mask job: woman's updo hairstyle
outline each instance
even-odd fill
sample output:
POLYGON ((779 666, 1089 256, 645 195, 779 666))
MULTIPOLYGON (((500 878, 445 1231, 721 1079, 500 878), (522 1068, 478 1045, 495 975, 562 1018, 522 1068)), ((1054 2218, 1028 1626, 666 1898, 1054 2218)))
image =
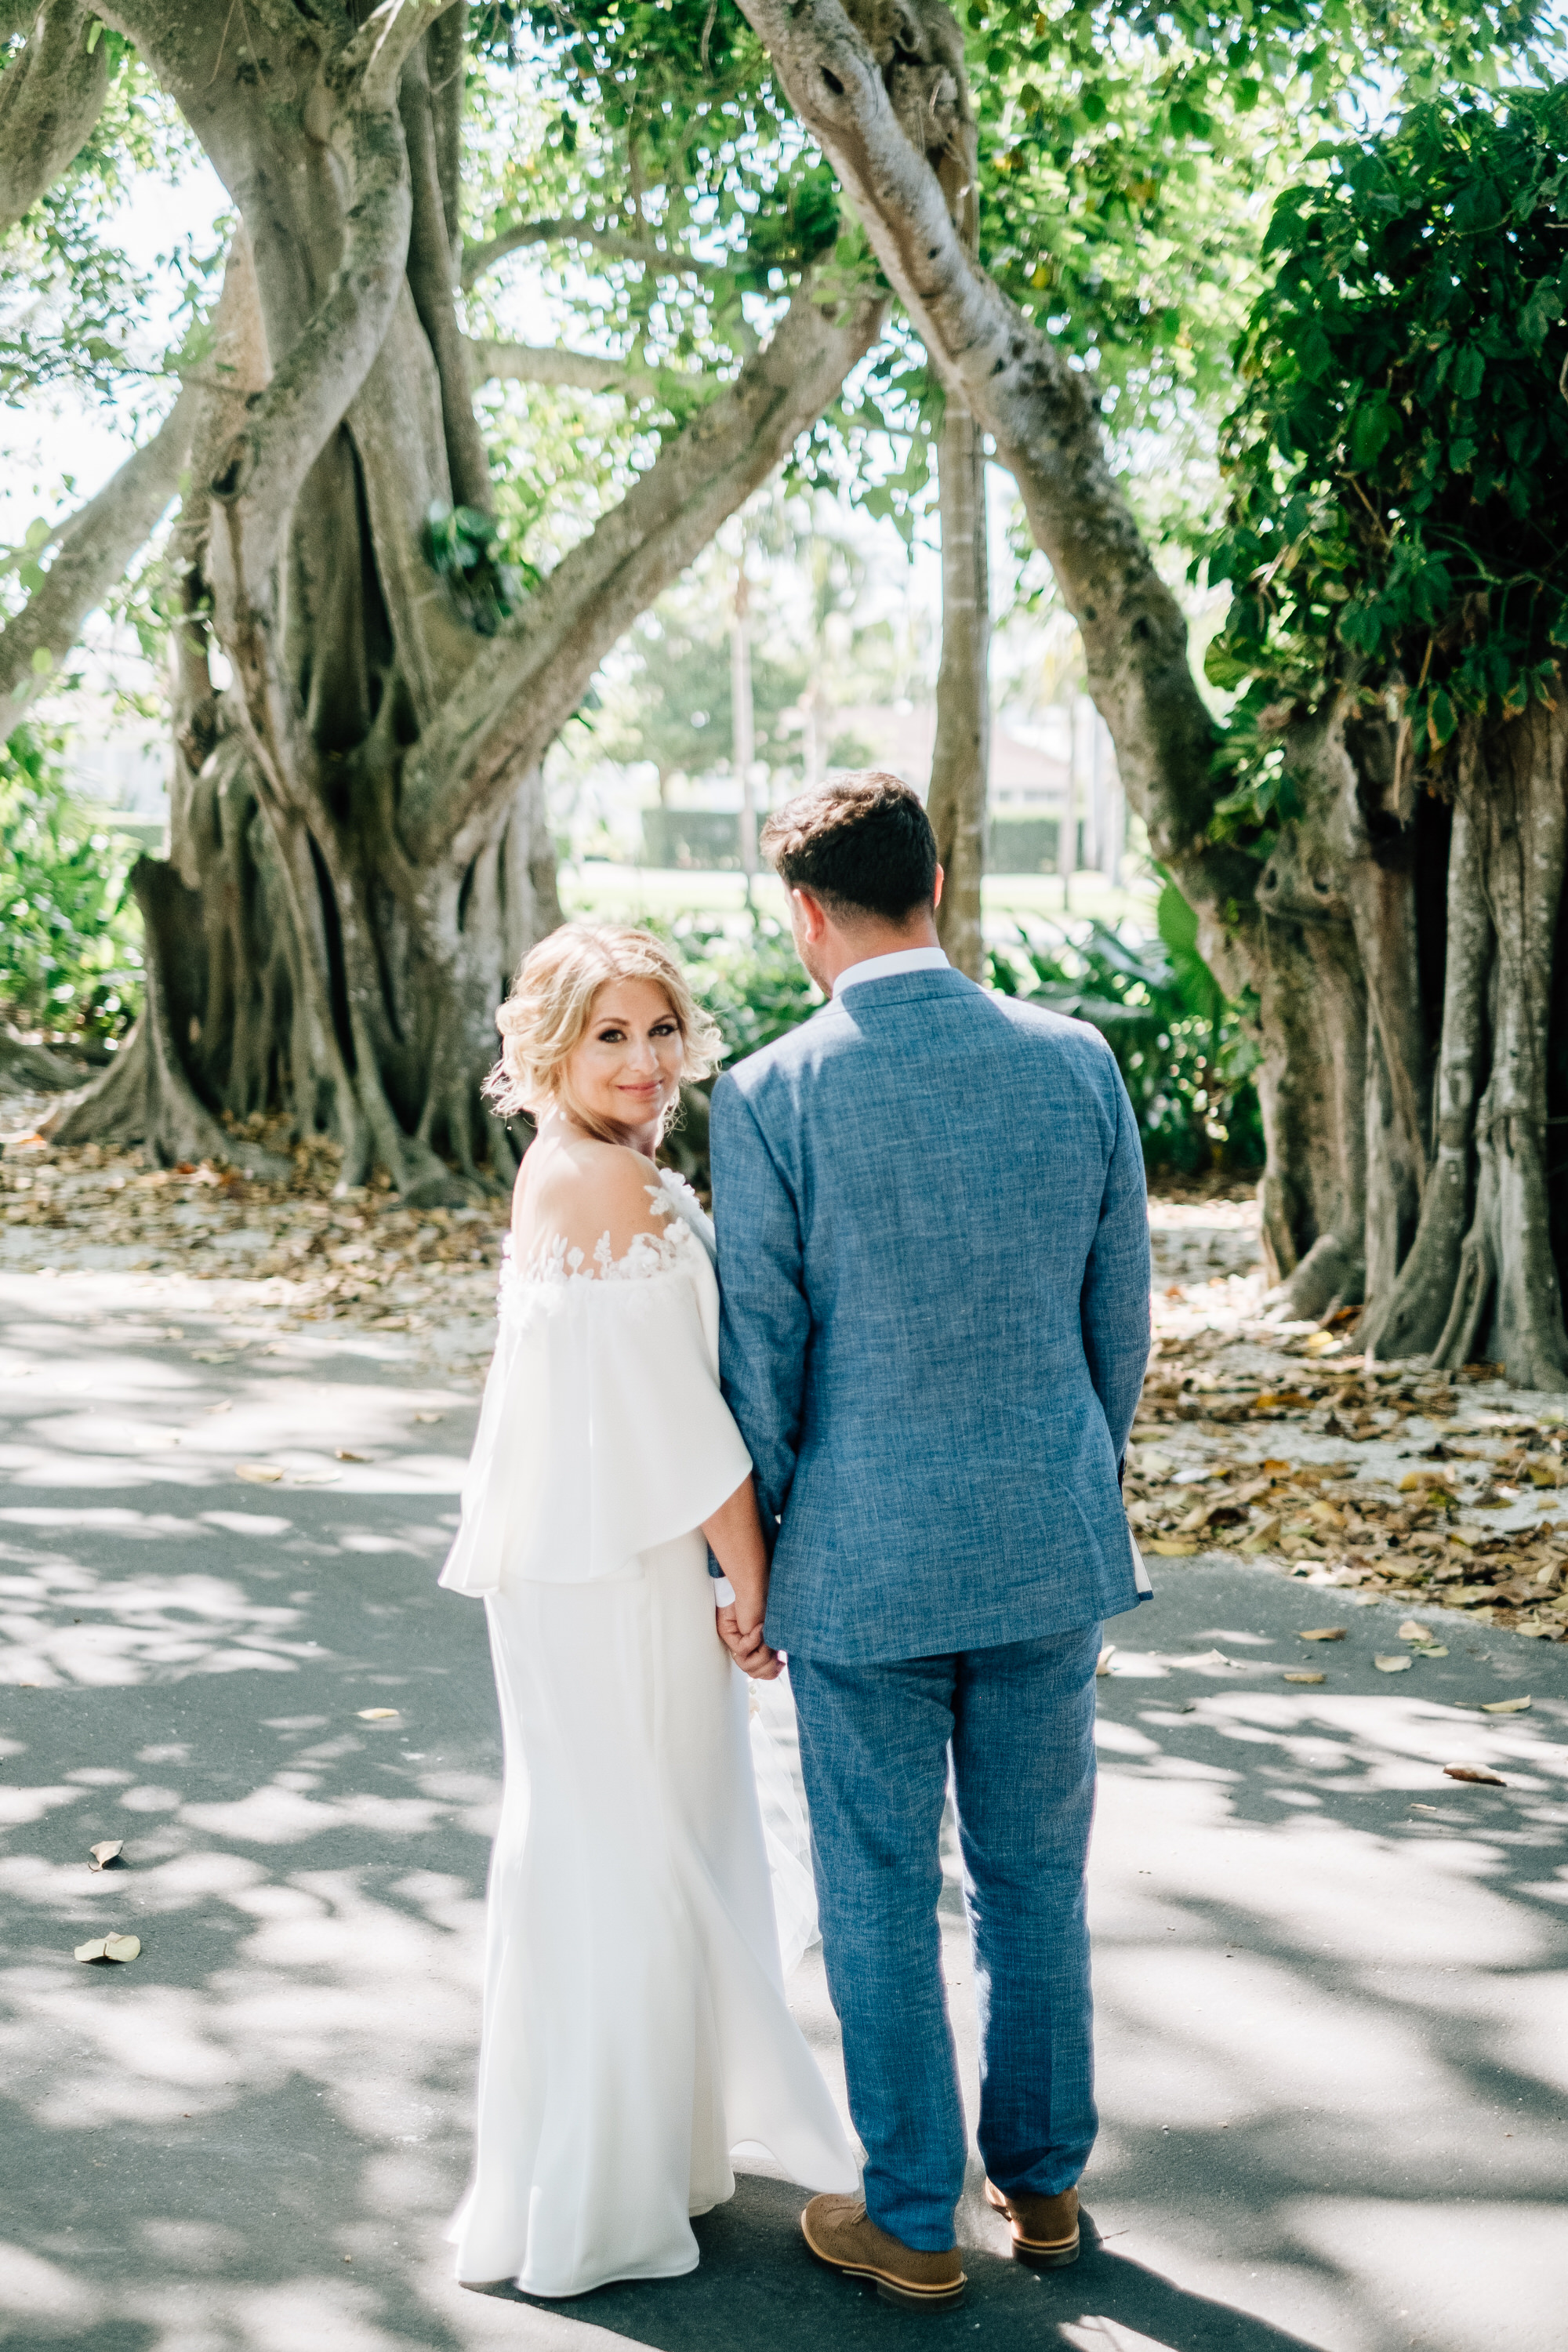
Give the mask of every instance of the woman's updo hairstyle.
MULTIPOLYGON (((622 1140, 568 1097, 564 1066, 589 1027, 595 999, 602 986, 617 980, 647 979, 663 990, 684 1045, 682 1081, 700 1080, 716 1066, 724 1050, 719 1028, 693 997, 678 956, 652 933, 632 927, 571 923, 553 931, 529 953, 495 1019, 502 1039, 501 1058, 486 1081, 484 1091, 502 1114, 525 1113, 535 1118, 559 1101, 590 1131, 611 1142, 622 1140)), ((666 1113, 667 1129, 678 1114, 678 1101, 666 1113)))

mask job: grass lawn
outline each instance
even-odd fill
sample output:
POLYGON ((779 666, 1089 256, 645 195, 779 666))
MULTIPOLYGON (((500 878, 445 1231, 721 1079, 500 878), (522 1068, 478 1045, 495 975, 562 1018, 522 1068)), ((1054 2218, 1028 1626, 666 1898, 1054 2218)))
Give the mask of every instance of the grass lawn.
MULTIPOLYGON (((581 866, 563 865, 560 874, 561 900, 567 915, 635 920, 647 915, 668 919, 681 914, 736 915, 745 908, 744 879, 738 872, 647 868, 591 861, 581 866)), ((1070 919, 1076 923, 1092 916, 1112 925, 1129 922, 1152 930, 1158 885, 1149 875, 1135 875, 1121 887, 1113 887, 1100 873, 1085 871, 1074 876, 1070 894, 1070 919)), ((1004 926, 1010 917, 1062 920, 1062 886, 1057 876, 988 876, 983 885, 985 917, 1004 926)), ((753 902, 760 912, 784 920, 784 893, 775 876, 761 875, 753 885, 753 902)))

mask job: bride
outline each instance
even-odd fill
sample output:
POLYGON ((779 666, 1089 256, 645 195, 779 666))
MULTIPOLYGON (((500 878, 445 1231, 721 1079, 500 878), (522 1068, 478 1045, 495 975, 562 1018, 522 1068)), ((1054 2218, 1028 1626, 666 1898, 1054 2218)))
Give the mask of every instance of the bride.
POLYGON ((712 1227, 689 1187, 652 1160, 687 1078, 711 1068, 719 1039, 663 943, 636 929, 567 927, 532 950, 498 1018, 504 1051, 491 1087, 500 1108, 531 1112, 538 1132, 519 1175, 500 1297, 500 1332, 445 1584, 485 1598, 504 1738, 506 1793, 490 1869, 475 2179, 451 2226, 458 2278, 566 2297, 614 2280, 679 2276, 700 2260, 689 2220, 733 2194, 732 2149, 759 2143, 795 2180, 816 2189, 854 2189, 858 2175, 825 2083, 786 2007, 768 1864, 749 1747, 747 1686, 715 1628, 716 1600, 734 1654, 761 1680, 780 1672, 762 1637, 768 1566, 748 1455, 719 1391, 712 1227), (710 1547, 728 1582, 709 1577, 710 1547))

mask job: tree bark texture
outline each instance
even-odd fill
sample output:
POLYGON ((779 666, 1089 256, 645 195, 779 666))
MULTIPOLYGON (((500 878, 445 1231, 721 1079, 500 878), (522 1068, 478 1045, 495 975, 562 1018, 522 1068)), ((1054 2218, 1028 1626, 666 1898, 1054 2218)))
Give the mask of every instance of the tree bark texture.
POLYGON ((939 936, 951 962, 975 980, 984 974, 983 898, 989 749, 989 598, 983 441, 966 403, 949 398, 938 455, 942 593, 942 651, 936 698, 936 719, 928 809, 946 880, 937 919, 939 936))
MULTIPOLYGON (((79 152, 99 120, 109 87, 107 52, 101 40, 89 47, 97 9, 79 0, 46 0, 44 5, 23 13, 30 21, 26 45, 0 78, 0 238, 4 238, 79 152)), ((0 22, 0 33, 13 28, 0 22)))
MULTIPOLYGON (((239 38, 235 13, 129 1, 100 13, 132 39, 185 114, 234 199, 242 223, 217 323, 220 352, 176 411, 195 484, 174 529, 184 614, 176 635, 171 856, 136 868, 149 963, 146 1014, 105 1080, 55 1116, 58 1139, 140 1135, 164 1159, 219 1155, 263 1172, 278 1166, 257 1130, 285 1112, 289 1132, 333 1138, 350 1184, 382 1168, 410 1200, 432 1202, 510 1181, 518 1150, 479 1091, 497 1052, 492 1013, 521 955, 561 919, 540 763, 606 652, 787 454, 882 331, 885 299, 826 300, 802 285, 769 343, 663 449, 626 498, 493 635, 480 634, 461 590, 426 561, 423 530, 431 506, 490 506, 489 474, 471 401, 471 353, 458 328, 455 80, 462 76, 461 10, 387 0, 356 31, 335 12, 251 7, 239 38)), ((110 524, 90 508, 68 530, 44 585, 67 581, 77 547, 101 549, 110 524)), ((128 464, 145 516, 166 466, 163 437, 128 464)), ((131 497, 120 477, 94 504, 121 514, 131 497)), ((81 557, 97 601, 111 559, 81 557)))
POLYGON ((1393 727, 1331 713, 1294 730, 1289 751, 1305 807, 1260 877, 1267 957, 1279 966, 1305 937, 1334 942, 1334 961, 1354 974, 1359 992, 1300 970, 1264 1004, 1266 1118, 1271 1090, 1301 1093, 1328 1051, 1352 1093, 1359 1033, 1364 1123, 1358 1149, 1345 1106, 1336 1122, 1315 1110, 1293 1135, 1277 1122, 1265 1191, 1265 1234, 1297 1312, 1311 1316, 1365 1297, 1360 1335, 1369 1357, 1427 1356, 1436 1366, 1499 1360, 1519 1387, 1568 1388, 1561 1197, 1567 1157, 1561 1144, 1568 1010, 1563 1000, 1563 917, 1568 851, 1568 719, 1538 703, 1500 727, 1465 722, 1451 814, 1426 794, 1401 822, 1394 795, 1393 727))

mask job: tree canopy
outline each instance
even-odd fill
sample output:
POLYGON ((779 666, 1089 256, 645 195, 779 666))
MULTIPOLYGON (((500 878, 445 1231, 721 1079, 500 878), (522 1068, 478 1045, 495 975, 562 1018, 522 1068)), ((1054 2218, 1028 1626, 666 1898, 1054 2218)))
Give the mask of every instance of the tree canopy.
POLYGON ((1567 261, 1568 90, 1516 94, 1507 108, 1433 99, 1415 108, 1390 138, 1321 152, 1319 177, 1279 199, 1267 241, 1274 274, 1237 350, 1245 391, 1224 436, 1231 512, 1209 555, 1209 578, 1235 583, 1230 614, 1206 660, 1215 684, 1247 687, 1236 711, 1234 752, 1247 772, 1220 824, 1281 815, 1280 719, 1292 704, 1313 708, 1341 681, 1368 698, 1393 697, 1401 717, 1401 758, 1426 775, 1450 763, 1461 714, 1500 722, 1552 697, 1561 649, 1568 644, 1568 548, 1557 521, 1568 496, 1567 261))

